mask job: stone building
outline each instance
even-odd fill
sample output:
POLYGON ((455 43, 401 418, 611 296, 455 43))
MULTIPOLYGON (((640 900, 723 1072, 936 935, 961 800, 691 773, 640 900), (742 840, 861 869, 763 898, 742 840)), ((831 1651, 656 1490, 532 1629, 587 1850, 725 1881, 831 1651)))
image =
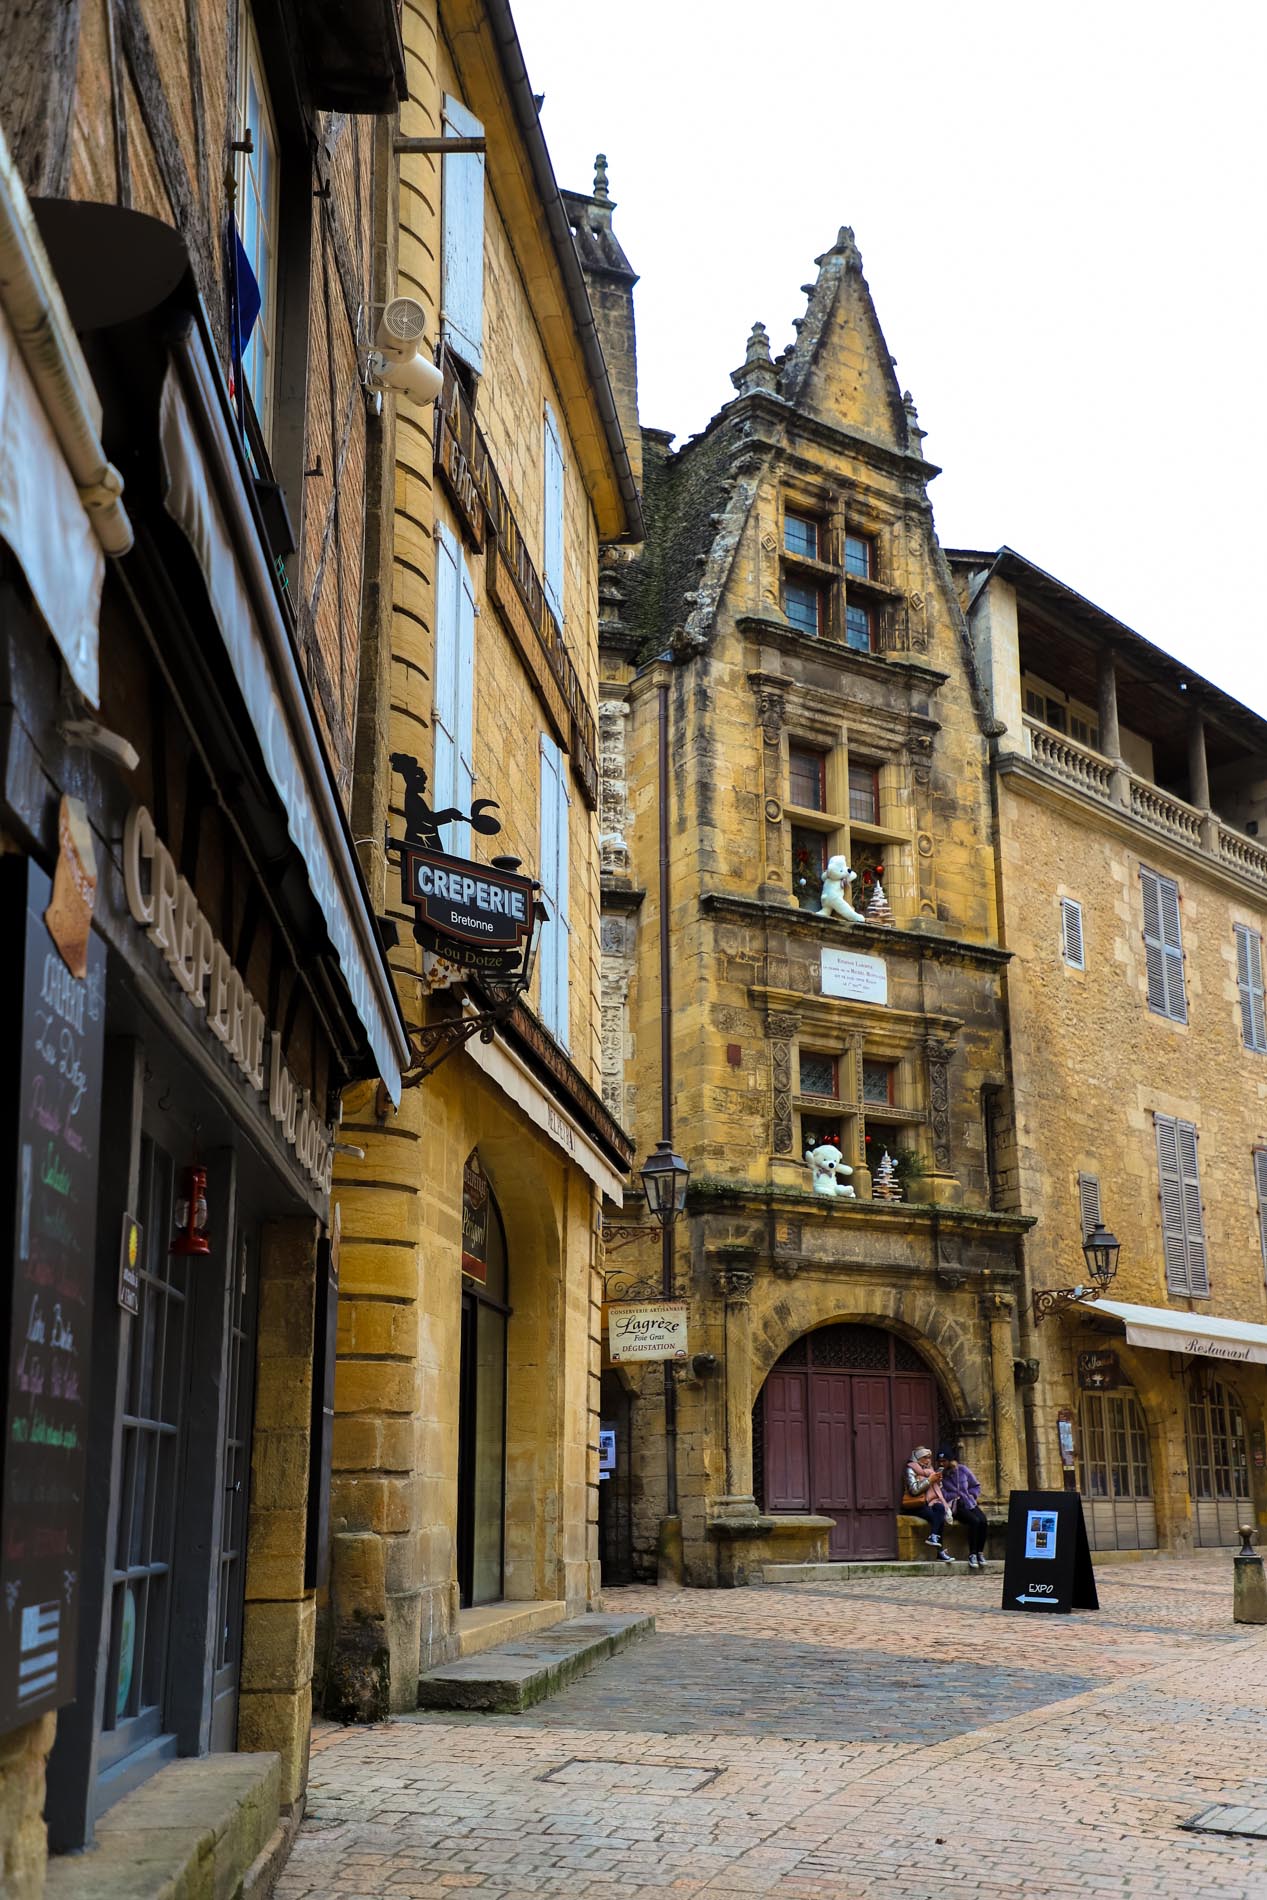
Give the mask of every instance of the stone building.
POLYGON ((1267 1028, 1264 1023, 1262 939, 1267 910, 1267 722, 1011 549, 949 555, 971 629, 976 669, 991 717, 1001 940, 1011 953, 1007 979, 1011 1036, 1009 1090, 999 1143, 998 1203, 1038 1219, 1025 1243, 1024 1358, 1038 1361, 1038 1383, 1025 1391, 1031 1468, 1043 1484, 1077 1477, 1095 1546, 1177 1549, 1234 1542, 1239 1522, 1267 1522, 1267 1290, 1267 1028), (1117 1278, 1098 1302, 1064 1304, 1035 1326, 1029 1316, 1030 1295, 1084 1283, 1083 1234, 1099 1218, 1122 1243, 1117 1278))
MULTIPOLYGON (((676 1231, 676 1288, 689 1302, 689 1360, 672 1370, 678 1441, 666 1453, 661 1366, 606 1369, 603 1416, 616 1427, 616 1471, 604 1490, 604 1556, 611 1575, 651 1571, 674 1463, 687 1579, 697 1583, 741 1581, 761 1556, 891 1556, 898 1549, 901 1467, 913 1441, 961 1440, 990 1500, 1004 1499, 1020 1471, 1014 1376, 1022 1214, 997 1205, 994 1109, 1008 1078, 988 769, 990 718, 957 594, 934 532, 917 413, 897 382, 850 230, 819 259, 794 345, 773 361, 763 325, 754 327, 730 404, 675 454, 660 431, 641 433, 648 539, 635 558, 609 557, 602 576, 604 1030, 608 1104, 647 1150, 660 1132, 666 1091, 674 1142, 692 1169, 688 1208, 676 1231), (850 893, 865 922, 820 913, 842 860, 857 876, 850 893), (834 1152, 853 1196, 815 1191, 834 1152), (660 972, 660 918, 669 924, 668 994, 660 972)), ((660 1273, 646 1240, 608 1258, 609 1297, 660 1273)), ((608 354, 618 363, 620 262, 606 257, 608 354)))
POLYGON ((389 290, 440 314, 444 390, 435 409, 398 406, 390 521, 391 614, 378 649, 364 656, 355 826, 377 908, 398 940, 390 954, 417 1054, 398 1112, 369 1084, 345 1100, 346 1159, 335 1178, 342 1236, 329 1617, 322 1631, 325 1707, 362 1716, 417 1706, 420 1670, 590 1607, 598 1591, 599 1210, 605 1197, 618 1206, 631 1146, 599 1094, 598 587, 600 540, 641 539, 640 503, 571 233, 506 5, 473 0, 421 0, 404 13, 408 100, 399 117, 398 268, 389 290), (464 1042, 460 1022, 497 1001, 461 964, 418 947, 396 858, 421 767, 444 849, 483 877, 495 857, 520 862, 547 909, 531 991, 464 1042))
POLYGON ((350 1079, 375 1078, 394 1099, 411 1052, 350 828, 362 638, 390 595, 364 556, 367 505, 383 482, 383 423, 363 382, 362 315, 374 301, 388 123, 404 88, 394 0, 369 0, 339 15, 306 0, 123 0, 0 8, 0 304, 0 862, 8 892, 5 990, 18 1054, 5 1077, 0 1187, 13 1266, 4 1319, 5 1434, 0 1524, 0 1889, 24 1898, 48 1892, 127 1891, 141 1862, 173 1893, 265 1880, 303 1806, 317 1598, 325 1536, 337 1233, 329 1189, 340 1094, 350 1079))

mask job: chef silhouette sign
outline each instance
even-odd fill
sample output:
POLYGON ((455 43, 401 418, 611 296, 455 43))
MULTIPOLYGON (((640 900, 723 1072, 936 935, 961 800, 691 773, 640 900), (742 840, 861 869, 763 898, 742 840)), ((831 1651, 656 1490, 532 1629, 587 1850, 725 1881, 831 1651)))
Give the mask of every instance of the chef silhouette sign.
POLYGON ((400 854, 403 902, 415 911, 414 937, 423 947, 476 974, 512 980, 523 968, 538 912, 545 913, 536 897, 537 883, 519 874, 520 859, 504 856, 480 863, 445 852, 440 835, 441 827, 454 823, 466 824, 483 837, 497 836, 502 828, 496 800, 476 799, 469 813, 453 806, 435 811, 427 800, 427 773, 411 755, 393 753, 390 761, 404 781, 405 837, 396 843, 400 854))

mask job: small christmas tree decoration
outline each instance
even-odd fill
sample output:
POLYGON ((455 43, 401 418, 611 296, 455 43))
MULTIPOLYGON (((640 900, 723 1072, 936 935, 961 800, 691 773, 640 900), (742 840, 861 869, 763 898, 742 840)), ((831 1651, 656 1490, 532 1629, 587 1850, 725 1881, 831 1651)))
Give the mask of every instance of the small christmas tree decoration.
POLYGON ((885 927, 894 927, 895 920, 880 878, 882 867, 878 867, 874 884, 865 911, 865 919, 870 924, 885 927))
POLYGON ((872 1196, 875 1201, 894 1202, 901 1200, 901 1187, 896 1175, 895 1166, 886 1149, 874 1173, 872 1185, 872 1196))

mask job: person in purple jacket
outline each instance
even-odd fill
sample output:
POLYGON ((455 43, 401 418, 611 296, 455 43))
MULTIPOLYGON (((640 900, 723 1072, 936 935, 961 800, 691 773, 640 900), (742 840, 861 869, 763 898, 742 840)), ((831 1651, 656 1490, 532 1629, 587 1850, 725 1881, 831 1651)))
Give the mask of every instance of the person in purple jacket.
POLYGON ((966 1529, 969 1547, 969 1569, 985 1570, 986 1566, 983 1554, 989 1523, 979 1504, 981 1483, 971 1469, 957 1458, 953 1448, 943 1448, 939 1456, 942 1492, 946 1502, 948 1519, 957 1519, 966 1529))

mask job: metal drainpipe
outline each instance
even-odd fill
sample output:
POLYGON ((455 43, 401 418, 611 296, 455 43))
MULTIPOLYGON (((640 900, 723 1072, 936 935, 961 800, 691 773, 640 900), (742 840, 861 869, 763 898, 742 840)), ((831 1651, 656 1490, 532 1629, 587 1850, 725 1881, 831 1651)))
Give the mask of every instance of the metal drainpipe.
POLYGON ((122 556, 134 544, 131 523, 121 501, 123 478, 108 460, 98 434, 101 410, 92 380, 37 229, 26 194, 0 130, 0 298, 23 359, 60 446, 97 539, 107 555, 122 556))
MULTIPOLYGON (((672 1015, 669 908, 669 859, 670 853, 668 731, 669 683, 662 680, 657 687, 658 709, 659 899, 661 1122, 662 1139, 672 1145, 673 1134, 672 1071, 672 1015)), ((666 1518, 678 1518, 677 1438, 677 1398, 673 1362, 664 1361, 664 1422, 666 1453, 666 1518)), ((662 1292, 665 1299, 674 1298, 674 1224, 667 1222, 662 1227, 662 1292)))

